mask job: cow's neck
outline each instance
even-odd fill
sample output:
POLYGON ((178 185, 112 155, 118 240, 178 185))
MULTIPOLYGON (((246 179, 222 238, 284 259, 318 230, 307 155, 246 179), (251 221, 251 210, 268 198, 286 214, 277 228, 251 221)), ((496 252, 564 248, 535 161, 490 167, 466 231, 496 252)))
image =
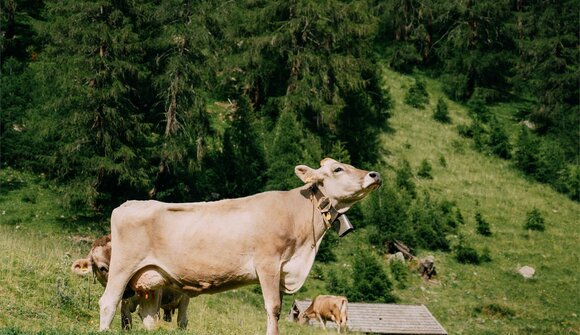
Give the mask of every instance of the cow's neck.
POLYGON ((331 198, 326 197, 323 191, 320 187, 315 184, 310 187, 310 198, 313 203, 316 210, 321 217, 327 230, 341 214, 332 204, 331 198))

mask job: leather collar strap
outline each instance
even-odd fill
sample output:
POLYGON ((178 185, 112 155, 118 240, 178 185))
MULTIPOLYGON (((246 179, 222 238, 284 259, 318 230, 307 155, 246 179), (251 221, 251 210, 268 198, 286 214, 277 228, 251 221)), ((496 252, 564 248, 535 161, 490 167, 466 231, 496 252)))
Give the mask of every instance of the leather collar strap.
POLYGON ((332 225, 337 218, 341 215, 332 205, 329 198, 328 199, 314 183, 311 188, 312 193, 316 200, 316 205, 322 215, 323 220, 327 229, 332 225))

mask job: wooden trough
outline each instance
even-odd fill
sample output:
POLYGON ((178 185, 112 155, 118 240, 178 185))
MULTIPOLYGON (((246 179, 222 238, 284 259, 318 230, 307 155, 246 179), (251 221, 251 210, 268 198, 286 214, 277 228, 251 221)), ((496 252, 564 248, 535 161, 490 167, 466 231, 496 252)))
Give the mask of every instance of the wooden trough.
MULTIPOLYGON (((348 303, 348 319, 347 326, 349 331, 357 332, 383 334, 448 335, 445 330, 424 305, 410 305, 367 303, 348 303)), ((298 315, 310 305, 311 301, 307 300, 302 301, 295 300, 287 318, 292 321, 297 321, 298 315)), ((336 323, 329 321, 325 324, 329 328, 336 328, 336 323)), ((320 323, 311 319, 309 325, 319 327, 320 323)))

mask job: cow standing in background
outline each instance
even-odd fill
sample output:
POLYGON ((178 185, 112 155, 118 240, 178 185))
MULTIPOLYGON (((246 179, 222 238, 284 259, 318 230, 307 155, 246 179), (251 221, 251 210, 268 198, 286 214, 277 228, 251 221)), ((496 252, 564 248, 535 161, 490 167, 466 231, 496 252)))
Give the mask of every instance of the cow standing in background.
POLYGON ((320 295, 315 297, 315 298, 309 307, 299 315, 298 320, 299 324, 305 324, 309 319, 314 319, 320 322, 322 328, 326 330, 325 322, 330 320, 337 324, 338 333, 340 333, 342 328, 346 330, 346 326, 348 318, 347 313, 347 309, 348 301, 346 297, 329 295, 320 295))
MULTIPOLYGON (((187 326, 187 309, 189 301, 189 297, 179 292, 167 288, 157 290, 144 295, 137 295, 130 289, 125 290, 121 303, 121 319, 122 329, 131 329, 132 325, 132 318, 131 313, 135 312, 140 303, 145 300, 155 301, 164 311, 164 320, 171 323, 172 315, 178 308, 178 326, 184 330, 187 326)), ((82 276, 92 272, 99 282, 105 287, 107 283, 111 256, 111 235, 106 235, 94 241, 91 249, 86 258, 75 260, 71 267, 71 271, 76 274, 82 276)))
MULTIPOLYGON (((250 284, 260 284, 268 317, 267 335, 278 335, 278 322, 283 294, 297 292, 306 280, 323 237, 330 226, 334 224, 355 203, 381 185, 380 173, 365 171, 329 158, 322 160, 318 170, 302 165, 295 166, 295 174, 307 185, 288 191, 270 191, 242 198, 196 203, 165 203, 157 201, 129 201, 114 210, 111 217, 112 246, 113 250, 107 286, 100 300, 100 329, 105 330, 110 327, 117 305, 127 286, 137 292, 148 292, 169 286, 192 297, 202 294, 217 293, 250 284)), ((157 316, 155 303, 141 302, 145 324, 155 324, 157 316)))

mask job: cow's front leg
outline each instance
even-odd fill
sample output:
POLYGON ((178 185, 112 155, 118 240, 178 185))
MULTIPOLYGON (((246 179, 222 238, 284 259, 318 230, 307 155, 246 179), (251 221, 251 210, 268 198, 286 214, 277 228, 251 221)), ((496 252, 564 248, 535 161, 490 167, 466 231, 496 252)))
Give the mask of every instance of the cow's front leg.
POLYGON ((325 319, 324 321, 320 314, 318 314, 317 316, 318 318, 319 323, 320 321, 321 327, 325 330, 326 330, 325 323, 325 319))
POLYGON ((263 295, 266 311, 268 316, 267 331, 267 335, 279 335, 278 325, 278 321, 281 313, 282 293, 280 290, 280 267, 279 262, 272 262, 267 264, 270 266, 258 270, 258 275, 263 295), (272 264, 276 264, 275 268, 272 264))

